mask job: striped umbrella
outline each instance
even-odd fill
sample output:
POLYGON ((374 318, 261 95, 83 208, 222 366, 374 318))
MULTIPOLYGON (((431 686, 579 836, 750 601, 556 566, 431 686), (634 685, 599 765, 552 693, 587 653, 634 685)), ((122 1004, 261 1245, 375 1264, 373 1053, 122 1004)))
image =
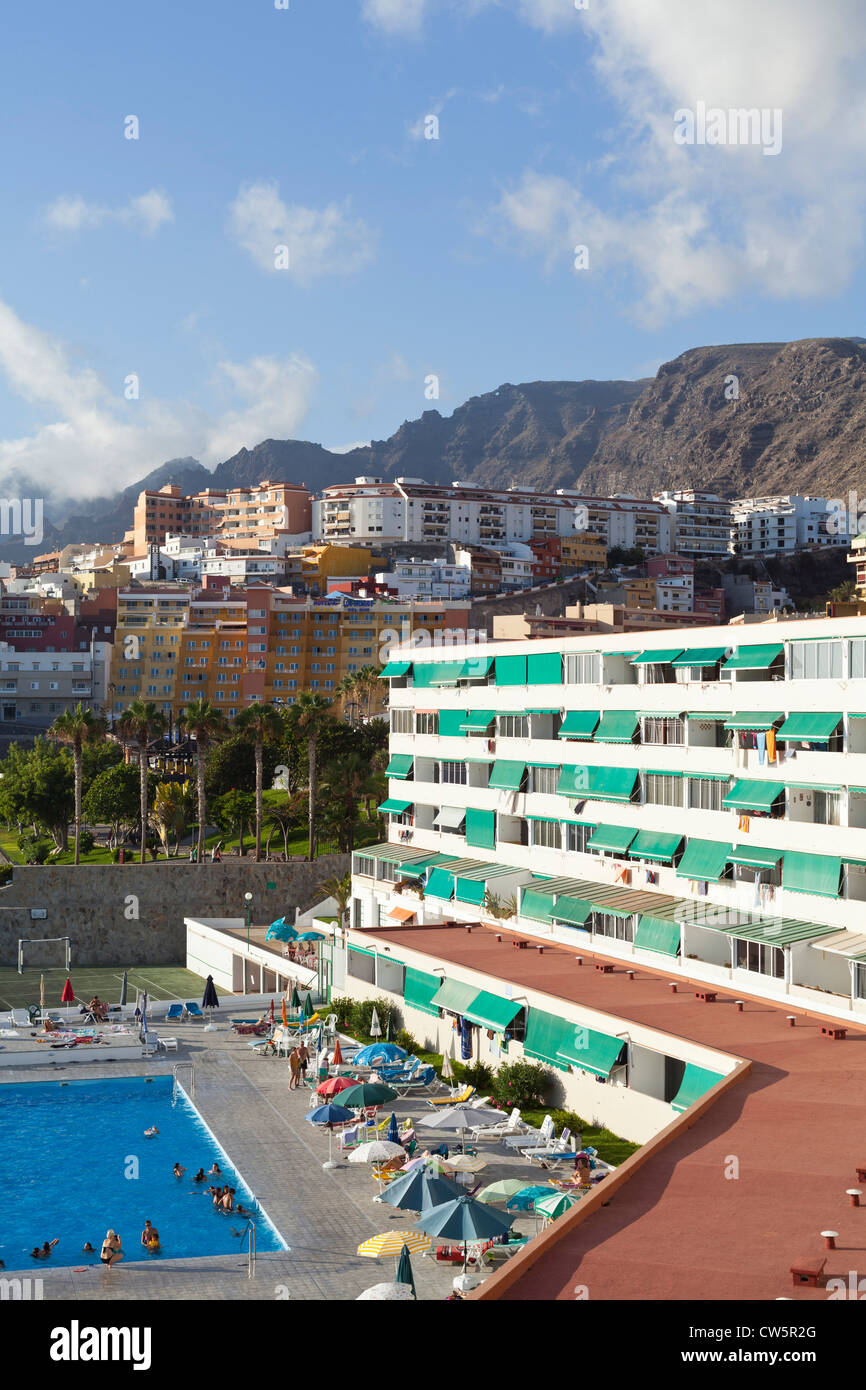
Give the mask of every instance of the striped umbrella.
POLYGON ((362 1243, 357 1250, 357 1256, 376 1258, 392 1256, 399 1258, 405 1245, 411 1253, 425 1252, 431 1248, 430 1237, 421 1232, 409 1230, 392 1230, 372 1237, 362 1243))
POLYGON ((405 1152, 401 1145, 384 1140, 373 1140, 357 1147, 349 1154, 348 1162, 354 1164, 383 1162, 396 1157, 402 1157, 405 1152))
POLYGON ((536 1198, 534 1205, 534 1211, 550 1220, 554 1220, 570 1209, 580 1198, 582 1194, 561 1192, 555 1191, 544 1197, 536 1198))

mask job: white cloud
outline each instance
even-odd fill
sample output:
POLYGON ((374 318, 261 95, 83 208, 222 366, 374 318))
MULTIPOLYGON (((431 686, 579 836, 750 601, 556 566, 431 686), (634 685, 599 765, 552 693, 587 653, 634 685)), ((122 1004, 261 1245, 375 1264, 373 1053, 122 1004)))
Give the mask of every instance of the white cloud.
POLYGON ((136 227, 148 235, 154 234, 163 223, 174 221, 174 213, 169 199, 165 193, 152 188, 146 193, 129 199, 126 204, 114 208, 87 202, 82 196, 59 196, 47 210, 45 216, 49 225, 56 229, 64 231, 77 231, 98 227, 107 222, 113 222, 136 227))
POLYGON ((361 11, 363 18, 376 27, 388 34, 403 37, 414 37, 421 33, 428 10, 427 0, 363 0, 361 11))
POLYGON ((0 301, 0 372, 12 392, 32 405, 43 419, 30 434, 0 440, 0 481, 16 475, 50 495, 78 497, 112 493, 172 457, 194 455, 206 464, 215 464, 244 446, 251 447, 265 437, 287 437, 298 433, 318 379, 314 365, 297 354, 285 358, 259 357, 245 363, 220 362, 216 381, 230 404, 213 416, 193 404, 149 398, 143 381, 139 401, 125 400, 122 381, 112 388, 91 369, 74 366, 61 342, 22 320, 10 306, 0 301))
POLYGON ((283 203, 275 182, 257 182, 242 186, 229 210, 231 234, 261 268, 276 274, 288 275, 303 285, 321 276, 352 274, 370 262, 374 254, 376 234, 364 221, 351 219, 340 205, 332 203, 320 210, 283 203), (280 270, 278 250, 281 246, 288 248, 288 267, 280 270))
MULTIPOLYGON (((595 165, 596 189, 601 175, 604 200, 554 173, 531 170, 503 195, 496 211, 500 223, 527 249, 541 254, 547 264, 571 263, 574 244, 589 245, 591 272, 629 277, 637 317, 651 325, 741 292, 782 297, 837 294, 843 290, 861 254, 866 200, 866 103, 860 76, 866 51, 866 12, 857 0, 840 0, 827 11, 806 0, 729 0, 725 6, 681 5, 673 24, 668 0, 610 0, 578 14, 595 41, 597 74, 622 116, 611 132, 616 158, 607 168, 595 165), (781 109, 784 147, 773 159, 752 145, 679 146, 673 141, 674 113, 681 108, 694 109, 700 100, 709 107, 781 109)), ((524 0, 524 10, 541 19, 554 0, 524 0)))
POLYGON ((366 448, 370 446, 372 440, 363 440, 337 446, 326 446, 331 453, 340 454, 345 454, 359 448, 366 448))

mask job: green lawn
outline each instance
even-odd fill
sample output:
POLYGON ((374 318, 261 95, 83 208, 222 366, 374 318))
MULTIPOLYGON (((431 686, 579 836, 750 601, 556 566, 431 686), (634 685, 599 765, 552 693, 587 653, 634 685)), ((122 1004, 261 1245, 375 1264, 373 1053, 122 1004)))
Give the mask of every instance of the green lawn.
MULTIPOLYGON (((24 1007, 40 1002, 40 975, 44 975, 46 1007, 61 1009, 60 1000, 66 978, 66 970, 25 967, 24 975, 18 975, 14 968, 0 967, 0 1009, 24 1007)), ((201 1000, 205 983, 203 979, 182 967, 145 967, 129 968, 127 998, 130 1003, 135 1001, 136 989, 146 990, 153 1000, 201 1000)), ((70 976, 77 998, 87 1003, 95 994, 110 1004, 119 1004, 123 967, 76 966, 73 960, 70 976)))

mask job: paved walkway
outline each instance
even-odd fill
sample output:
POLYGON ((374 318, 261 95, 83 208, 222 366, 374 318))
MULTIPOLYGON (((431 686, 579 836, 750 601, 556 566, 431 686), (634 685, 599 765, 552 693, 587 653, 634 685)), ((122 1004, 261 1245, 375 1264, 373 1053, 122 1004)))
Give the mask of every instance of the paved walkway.
MULTIPOLYGON (((290 1251, 258 1255, 256 1278, 249 1280, 247 1255, 121 1263, 109 1273, 98 1266, 83 1271, 39 1265, 45 1299, 125 1300, 232 1299, 354 1300, 365 1287, 394 1279, 395 1261, 360 1258, 355 1253, 361 1241, 384 1230, 412 1228, 417 1216, 372 1201, 378 1188, 367 1165, 342 1165, 336 1170, 321 1169, 328 1154, 328 1136, 308 1125, 309 1092, 288 1092, 286 1060, 253 1056, 246 1044, 222 1022, 217 1032, 205 1035, 198 1024, 177 1030, 182 1046, 166 1059, 64 1068, 18 1068, 3 1073, 8 1082, 42 1081, 70 1073, 80 1080, 170 1073, 175 1062, 189 1060, 195 1064, 195 1105, 289 1246, 290 1251)), ((445 1299, 459 1269, 416 1254, 412 1260, 419 1300, 445 1299)), ((508 1175, 541 1182, 540 1170, 488 1143, 483 1155, 491 1164, 482 1177, 489 1182, 508 1175)), ((420 1117, 426 1107, 417 1101, 394 1103, 398 1116, 420 1117)), ((418 1136, 432 1145, 454 1138, 452 1132, 429 1130, 418 1136)), ((534 1232, 534 1218, 521 1218, 516 1224, 526 1235, 534 1232)))

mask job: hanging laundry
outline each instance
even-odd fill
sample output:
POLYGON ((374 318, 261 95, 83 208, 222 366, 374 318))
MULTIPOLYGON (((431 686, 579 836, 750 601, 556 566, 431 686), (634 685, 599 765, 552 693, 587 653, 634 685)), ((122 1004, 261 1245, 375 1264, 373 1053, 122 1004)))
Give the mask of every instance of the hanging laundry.
POLYGON ((768 762, 772 763, 776 762, 776 737, 775 732, 772 728, 767 731, 766 738, 766 745, 768 758, 768 762))
POLYGON ((764 732, 759 732, 756 736, 758 754, 759 756, 759 763, 762 767, 765 763, 766 749, 766 736, 764 732))
POLYGON ((698 881, 698 896, 708 896, 708 881, 698 881))

